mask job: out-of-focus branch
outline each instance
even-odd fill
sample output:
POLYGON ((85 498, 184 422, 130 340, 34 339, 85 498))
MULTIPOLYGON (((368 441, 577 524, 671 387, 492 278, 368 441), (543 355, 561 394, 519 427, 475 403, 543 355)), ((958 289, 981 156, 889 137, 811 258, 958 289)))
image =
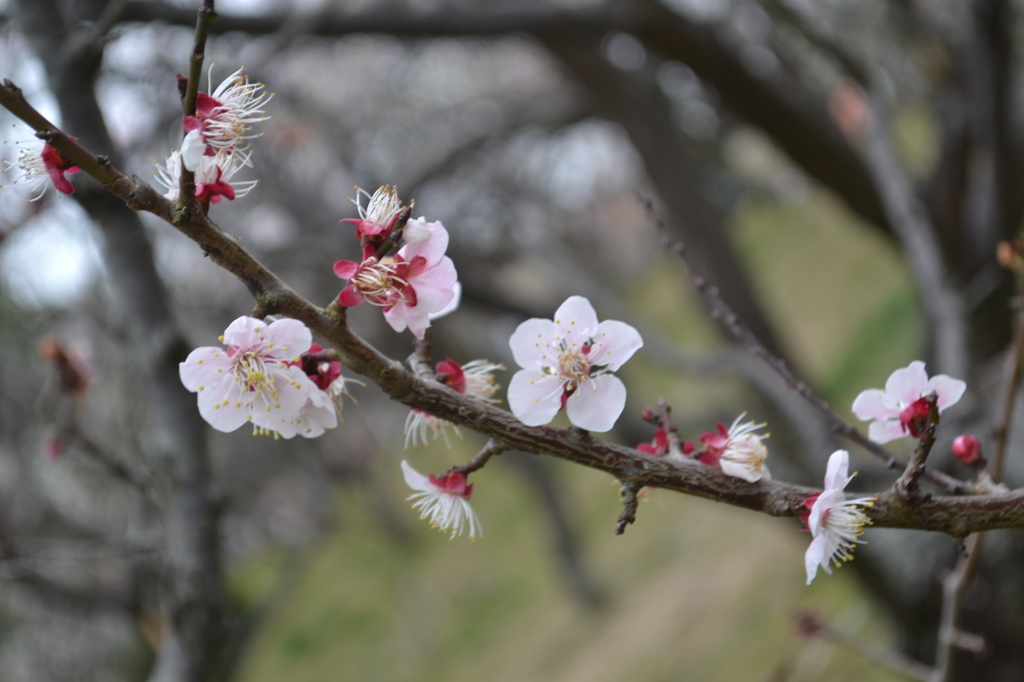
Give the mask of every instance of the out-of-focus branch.
MULTIPOLYGON (((712 316, 722 321, 732 334, 754 354, 759 357, 784 379, 788 386, 819 412, 826 420, 835 433, 860 445, 884 461, 890 469, 906 469, 907 463, 867 438, 858 430, 840 417, 778 358, 771 354, 750 330, 743 325, 737 316, 721 298, 716 287, 707 282, 696 269, 684 245, 668 236, 663 223, 648 199, 639 197, 651 217, 665 234, 666 244, 682 261, 694 285, 710 307, 712 316)), ((966 483, 927 467, 924 471, 929 478, 949 492, 957 493, 970 491, 971 487, 966 483)))
MULTIPOLYGON (((1000 483, 1007 444, 1012 424, 1015 401, 1018 391, 1024 360, 1024 304, 1017 311, 1014 336, 1008 359, 1009 368, 1005 376, 1005 384, 997 418, 992 432, 996 441, 995 451, 989 462, 988 470, 994 482, 1000 483)), ((1022 284, 1020 301, 1024 302, 1024 284, 1022 284)))
POLYGON ((871 111, 864 133, 866 155, 894 231, 902 246, 902 251, 917 285, 918 292, 922 299, 935 347, 936 359, 940 371, 959 378, 969 376, 966 311, 962 297, 949 279, 934 231, 923 208, 897 158, 887 127, 887 116, 878 96, 870 95, 871 111))
POLYGON ((815 613, 806 611, 798 615, 796 627, 799 633, 808 638, 817 637, 846 649, 864 658, 910 678, 924 682, 930 682, 933 674, 932 669, 899 653, 862 639, 854 635, 837 630, 815 613))
POLYGON ((965 543, 964 554, 958 559, 955 570, 943 580, 943 598, 940 618, 935 670, 929 682, 949 682, 952 678, 954 653, 963 639, 959 627, 965 597, 979 565, 981 552, 984 542, 984 533, 978 533, 970 536, 965 543))

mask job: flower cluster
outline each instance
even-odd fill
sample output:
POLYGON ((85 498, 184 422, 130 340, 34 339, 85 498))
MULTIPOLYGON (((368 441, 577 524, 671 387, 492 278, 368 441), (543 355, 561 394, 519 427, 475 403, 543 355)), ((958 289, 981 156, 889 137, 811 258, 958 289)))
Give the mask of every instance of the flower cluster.
POLYGON ((408 328, 417 338, 422 338, 431 321, 451 310, 450 303, 456 298, 457 276, 453 262, 445 255, 450 237, 441 222, 427 222, 424 218, 412 219, 401 225, 400 217, 404 210, 393 189, 383 187, 372 196, 366 210, 357 202, 360 218, 341 221, 357 223, 356 234, 362 239, 363 251, 361 262, 343 260, 334 263, 334 272, 339 278, 349 281, 338 297, 339 303, 347 308, 366 302, 381 308, 388 323, 398 333, 408 328), (392 258, 379 250, 382 243, 400 228, 404 244, 392 258))
POLYGON ((966 390, 966 382, 943 375, 938 375, 930 379, 925 371, 925 362, 913 361, 907 367, 896 370, 887 380, 885 389, 868 389, 858 395, 852 407, 854 414, 862 421, 873 420, 869 427, 869 438, 873 441, 882 444, 907 436, 920 437, 922 425, 927 423, 928 397, 933 394, 937 397, 936 405, 939 413, 958 402, 966 390))
POLYGON ((323 349, 312 343, 310 331, 300 322, 287 319, 268 324, 262 320, 243 316, 231 323, 220 339, 227 347, 208 346, 195 349, 179 367, 181 381, 189 391, 198 393, 198 404, 201 416, 215 429, 225 432, 233 431, 247 423, 253 423, 254 432, 290 438, 298 434, 308 438, 316 437, 337 426, 337 396, 345 391, 340 362, 319 360, 317 356, 323 349))
POLYGON ((249 82, 240 69, 224 80, 211 94, 199 93, 196 97, 196 114, 183 118, 183 126, 186 132, 181 151, 173 150, 153 174, 156 180, 165 190, 164 197, 176 201, 180 194, 180 177, 183 169, 195 172, 195 195, 202 203, 218 203, 222 197, 231 200, 246 195, 259 181, 234 181, 235 174, 245 167, 252 167, 249 141, 259 134, 251 134, 252 124, 267 120, 262 107, 270 96, 262 92, 263 84, 249 82))
POLYGON ((510 339, 509 344, 516 362, 522 369, 513 376, 508 389, 509 405, 514 415, 529 426, 548 424, 563 407, 571 423, 578 427, 597 432, 609 431, 624 410, 627 388, 614 374, 644 343, 635 328, 622 322, 607 320, 599 323, 594 309, 586 298, 573 295, 557 309, 553 321, 534 317, 520 324, 510 339))
POLYGON ((807 498, 804 503, 807 510, 800 517, 813 539, 805 554, 805 564, 808 585, 812 582, 820 565, 828 574, 832 572, 831 563, 837 567, 853 558, 853 550, 857 544, 865 544, 859 537, 871 522, 863 510, 873 506, 874 498, 868 496, 847 501, 844 489, 853 476, 847 476, 849 456, 846 450, 838 450, 830 456, 824 481, 824 491, 807 498))
MULTIPOLYGON (((480 359, 461 365, 449 358, 436 365, 436 379, 458 392, 488 403, 501 402, 493 396, 500 387, 494 381, 493 371, 506 369, 503 365, 480 359)), ((405 427, 405 448, 416 447, 420 441, 426 446, 429 440, 442 436, 449 447, 451 447, 447 432, 448 427, 461 439, 461 434, 456 426, 450 422, 413 408, 407 417, 405 427)))
POLYGON ((49 144, 35 138, 3 142, 18 148, 18 158, 12 162, 0 159, 6 166, 1 170, 5 173, 17 168, 20 174, 11 184, 24 184, 29 187, 30 194, 35 195, 28 201, 37 201, 43 197, 50 183, 61 193, 69 195, 74 192, 74 187, 65 175, 79 172, 80 168, 69 160, 65 155, 49 144))

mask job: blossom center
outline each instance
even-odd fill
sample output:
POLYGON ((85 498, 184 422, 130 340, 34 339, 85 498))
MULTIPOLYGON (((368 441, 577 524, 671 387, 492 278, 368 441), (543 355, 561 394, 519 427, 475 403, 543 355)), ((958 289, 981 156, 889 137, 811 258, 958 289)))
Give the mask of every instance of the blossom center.
POLYGON ((559 371, 561 375, 571 383, 573 387, 577 386, 590 376, 591 365, 583 353, 573 350, 564 350, 559 357, 559 371))
POLYGON ((395 304, 390 295, 400 292, 409 285, 407 281, 397 275, 398 265, 379 263, 376 259, 371 257, 360 266, 359 270, 351 281, 352 286, 371 304, 380 307, 386 307, 395 304))

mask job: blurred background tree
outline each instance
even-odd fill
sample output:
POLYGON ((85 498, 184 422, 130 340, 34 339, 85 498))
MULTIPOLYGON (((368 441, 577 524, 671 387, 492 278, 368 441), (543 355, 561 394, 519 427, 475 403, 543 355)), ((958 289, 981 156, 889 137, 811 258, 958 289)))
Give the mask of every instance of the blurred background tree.
MULTIPOLYGON (((969 382, 974 398, 944 422, 935 460, 963 430, 990 435, 1013 328, 1014 273, 996 263, 997 244, 1016 237, 1024 207, 1017 4, 1006 2, 652 0, 515 2, 223 1, 206 50, 216 84, 239 64, 276 94, 254 158, 261 184, 248 198, 215 207, 211 215, 300 293, 324 305, 340 288, 330 264, 357 256, 358 244, 337 220, 354 215, 352 186, 396 184, 421 214, 444 221, 464 291, 461 309, 433 329, 435 355, 510 362, 507 338, 523 318, 546 317, 570 294, 586 294, 604 318, 622 319, 642 330, 646 348, 623 373, 631 396, 612 438, 629 445, 651 439, 639 411, 664 395, 689 438, 743 410, 772 426, 772 469, 779 477, 813 485, 836 443, 814 414, 709 319, 634 195, 653 195, 702 271, 755 334, 838 407, 916 357, 969 382), (915 248, 913 225, 924 226, 941 253, 915 248)), ((146 216, 137 216, 85 179, 72 197, 28 203, 14 190, 0 192, 0 496, 1 666, 10 680, 519 679, 883 679, 878 667, 790 633, 793 611, 813 604, 841 627, 932 662, 943 579, 957 557, 949 538, 907 531, 871 531, 871 545, 834 578, 804 589, 797 526, 662 492, 643 504, 640 522, 621 538, 610 534, 618 502, 607 476, 513 452, 478 477, 477 503, 488 537, 474 545, 440 543, 406 510, 399 472, 406 409, 369 388, 354 388, 343 426, 318 441, 289 442, 214 433, 201 422, 176 373, 190 347, 208 344, 253 302, 233 277, 207 263, 193 243, 146 216)), ((176 73, 185 71, 196 19, 194 2, 11 0, 0 2, 0 66, 38 108, 86 145, 141 176, 181 138, 176 73)), ((1019 680, 1024 672, 1024 546, 1018 533, 993 532, 965 606, 965 629, 983 634, 993 652, 985 659, 959 655, 954 679, 1019 680)), ((405 358, 410 346, 363 305, 349 315, 354 327, 391 357, 405 358)), ((483 441, 468 433, 464 442, 404 454, 433 471, 467 459, 483 441)), ((853 453, 869 488, 892 478, 879 463, 853 453)), ((1010 455, 1006 478, 1020 482, 1024 461, 1010 455)))

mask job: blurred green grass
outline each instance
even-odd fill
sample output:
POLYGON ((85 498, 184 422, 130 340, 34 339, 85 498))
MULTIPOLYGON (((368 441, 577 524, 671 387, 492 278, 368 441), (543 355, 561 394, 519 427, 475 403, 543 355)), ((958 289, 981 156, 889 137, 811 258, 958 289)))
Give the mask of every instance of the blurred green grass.
MULTIPOLYGON (((559 574, 545 520, 527 483, 500 457, 475 476, 474 504, 487 532, 484 540, 448 542, 401 505, 407 494, 398 469, 401 447, 397 434, 391 450, 377 461, 374 477, 382 486, 346 487, 338 493, 337 529, 311 551, 308 564, 284 603, 262 628, 239 677, 246 682, 351 680, 440 681, 570 681, 767 680, 784 667, 793 666, 790 680, 883 681, 902 679, 826 643, 805 643, 793 633, 793 614, 813 607, 839 628, 888 644, 892 635, 848 568, 804 586, 803 554, 809 538, 793 523, 657 490, 641 505, 637 523, 619 538, 611 534, 620 508, 615 484, 607 475, 549 459, 564 492, 564 503, 579 533, 584 559, 610 600, 602 610, 588 609, 571 597, 559 574), (409 536, 384 530, 377 510, 380 503, 392 505, 409 536)), ((733 233, 760 296, 799 370, 843 411, 859 389, 882 385, 889 371, 912 360, 921 340, 921 319, 907 275, 892 244, 845 213, 827 193, 819 192, 799 208, 754 202, 737 212, 733 233)), ((666 257, 636 283, 636 292, 660 291, 658 298, 636 294, 629 303, 669 338, 690 349, 713 347, 717 337, 675 263, 666 257)), ((649 402, 665 394, 680 417, 742 410, 738 383, 681 378, 638 357, 626 377, 632 401, 649 402)), ((256 605, 272 584, 281 556, 272 553, 234 569, 230 589, 237 605, 256 605)), ((469 434, 452 452, 438 446, 405 454, 420 471, 443 471, 450 463, 468 460, 480 442, 469 434)))

